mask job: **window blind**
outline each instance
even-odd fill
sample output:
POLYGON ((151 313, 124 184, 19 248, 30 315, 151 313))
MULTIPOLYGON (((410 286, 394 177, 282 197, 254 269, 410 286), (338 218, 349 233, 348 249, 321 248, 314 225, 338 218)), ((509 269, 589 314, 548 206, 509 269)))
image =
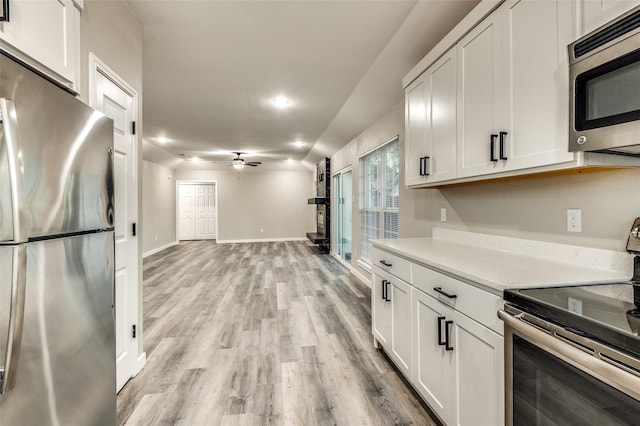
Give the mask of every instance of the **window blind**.
POLYGON ((370 240, 379 238, 392 239, 398 238, 399 178, 399 143, 397 137, 393 141, 379 148, 364 156, 360 160, 360 259, 367 263, 371 264, 371 245, 370 240))

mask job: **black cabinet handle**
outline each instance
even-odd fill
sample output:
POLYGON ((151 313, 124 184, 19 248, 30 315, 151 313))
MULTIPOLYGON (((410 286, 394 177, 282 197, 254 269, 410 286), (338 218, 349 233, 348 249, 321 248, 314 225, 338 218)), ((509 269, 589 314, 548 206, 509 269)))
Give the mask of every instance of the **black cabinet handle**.
POLYGON ((448 298, 452 299, 457 298, 457 295, 445 292, 441 287, 434 287, 434 289, 433 290, 440 294, 441 294, 448 298))
POLYGON ((447 351, 451 351, 454 349, 450 344, 450 325, 454 324, 453 323, 453 322, 454 321, 450 320, 449 321, 445 321, 445 348, 447 351))
POLYGON ((390 282, 391 281, 386 281, 385 286, 386 284, 385 300, 388 302, 392 301, 391 300, 389 292, 388 284, 389 286, 390 282))
POLYGON ((429 168, 428 161, 431 158, 428 156, 423 156, 425 157, 420 157, 420 176, 429 176, 430 172, 429 168))
POLYGON ((438 319, 438 345, 440 345, 441 346, 446 344, 446 342, 442 340, 442 323, 445 319, 445 317, 443 316, 439 316, 438 319))
POLYGON ((499 152, 499 156, 500 160, 507 160, 508 158, 505 153, 505 141, 507 134, 507 132, 500 131, 502 132, 499 132, 500 141, 499 152))
POLYGON ((385 296, 386 288, 386 280, 383 279, 381 282, 382 286, 382 300, 386 300, 386 294, 385 296))
POLYGON ((495 134, 491 134, 490 137, 490 160, 493 162, 497 162, 498 160, 495 156, 495 148, 496 140, 499 136, 495 134))
POLYGON ((392 264, 387 262, 384 260, 380 260, 380 263, 385 266, 390 267, 392 266, 392 264))
POLYGON ((136 236, 136 223, 132 223, 132 236, 136 236))

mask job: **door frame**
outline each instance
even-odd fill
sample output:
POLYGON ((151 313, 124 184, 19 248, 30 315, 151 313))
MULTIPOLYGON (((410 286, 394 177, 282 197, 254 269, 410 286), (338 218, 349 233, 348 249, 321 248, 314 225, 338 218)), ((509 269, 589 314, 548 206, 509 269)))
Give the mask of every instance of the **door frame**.
MULTIPOLYGON (((128 83, 114 71, 93 52, 89 52, 88 57, 88 105, 95 109, 98 103, 96 86, 98 72, 133 97, 133 104, 132 108, 133 112, 132 121, 139 123, 139 92, 128 83)), ((144 338, 144 329, 142 299, 142 263, 141 246, 136 236, 136 256, 137 260, 136 271, 136 278, 137 289, 135 302, 131 306, 130 318, 134 318, 137 326, 137 341, 136 362, 131 377, 135 377, 144 367, 146 363, 146 353, 143 346, 144 338)), ((134 140, 133 147, 135 151, 135 159, 134 163, 136 179, 136 186, 135 190, 137 195, 136 206, 136 214, 134 219, 135 223, 140 224, 140 173, 140 132, 135 132, 133 136, 134 140)), ((114 299, 115 297, 115 286, 114 288, 114 299)))
POLYGON ((176 224, 175 228, 176 232, 176 241, 180 244, 179 233, 179 188, 181 184, 192 185, 196 185, 201 184, 205 185, 209 184, 214 184, 216 188, 215 196, 216 212, 215 224, 216 230, 216 243, 219 239, 219 234, 220 230, 219 225, 219 218, 220 212, 218 199, 219 189, 219 185, 217 180, 191 180, 187 179, 185 180, 176 180, 175 194, 176 200, 176 207, 175 218, 176 224))
MULTIPOLYGON (((352 198, 351 205, 353 219, 353 210, 354 205, 353 198, 354 193, 353 188, 354 179, 353 178, 353 166, 350 165, 331 174, 332 185, 335 177, 350 172, 352 173, 352 186, 351 190, 352 198)), ((344 260, 341 255, 336 252, 335 247, 337 243, 333 237, 332 240, 330 255, 350 270, 354 270, 353 265, 344 260)), ((335 198, 338 194, 332 190, 332 200, 329 201, 335 206, 331 210, 331 220, 334 225, 333 228, 337 229, 337 222, 336 218, 338 214, 339 204, 335 203, 334 204, 335 198)), ((352 249, 352 262, 353 260, 353 220, 352 221, 351 233, 352 249)), ((341 184, 340 189, 343 190, 343 183, 341 178, 341 184)))

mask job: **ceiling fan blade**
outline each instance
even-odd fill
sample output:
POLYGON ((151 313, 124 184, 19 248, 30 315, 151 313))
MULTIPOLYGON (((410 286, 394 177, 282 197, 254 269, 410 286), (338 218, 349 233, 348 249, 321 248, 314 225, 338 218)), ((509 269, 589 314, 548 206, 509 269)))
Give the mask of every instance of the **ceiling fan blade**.
POLYGON ((263 163, 259 162, 247 162, 244 164, 251 166, 255 166, 260 165, 263 163))

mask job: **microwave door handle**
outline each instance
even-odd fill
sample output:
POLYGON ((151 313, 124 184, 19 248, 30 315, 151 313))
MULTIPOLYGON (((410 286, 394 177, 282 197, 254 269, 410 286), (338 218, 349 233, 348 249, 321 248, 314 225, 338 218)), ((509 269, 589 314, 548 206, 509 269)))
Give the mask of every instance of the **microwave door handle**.
POLYGON ((23 171, 22 150, 19 137, 16 109, 12 100, 5 98, 0 98, 0 119, 4 136, 0 144, 6 155, 8 166, 8 181, 10 189, 10 196, 13 238, 9 241, 4 242, 12 244, 26 242, 27 238, 24 202, 23 181, 23 171))
POLYGON ((16 380, 16 372, 19 359, 22 337, 24 317, 26 279, 26 244, 21 244, 12 247, 12 270, 10 276, 11 293, 6 350, 5 356, 4 365, 0 367, 0 394, 4 394, 10 391, 15 386, 16 380))

